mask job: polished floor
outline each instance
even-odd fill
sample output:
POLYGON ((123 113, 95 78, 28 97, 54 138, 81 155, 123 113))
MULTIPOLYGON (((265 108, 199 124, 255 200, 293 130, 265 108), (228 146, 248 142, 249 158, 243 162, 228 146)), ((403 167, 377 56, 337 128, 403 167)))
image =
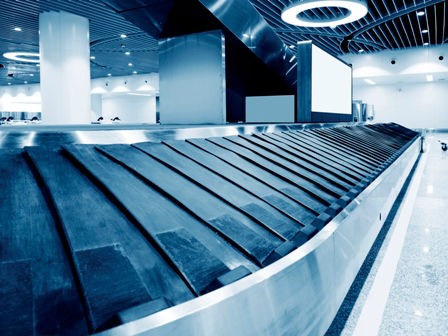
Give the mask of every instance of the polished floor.
MULTIPOLYGON (((448 335, 448 250, 447 246, 448 230, 448 152, 441 151, 441 142, 448 142, 448 133, 433 133, 427 137, 425 145, 426 149, 419 161, 405 194, 398 206, 396 214, 392 219, 381 245, 375 253, 375 260, 368 267, 368 274, 360 286, 361 288, 350 308, 350 302, 345 302, 345 309, 351 309, 347 319, 343 321, 344 327, 338 330, 336 320, 328 334, 350 336, 368 336, 427 335, 436 336, 448 335)), ((339 312, 339 319, 344 319, 344 312, 339 312)), ((356 287, 351 289, 356 293, 356 287)))

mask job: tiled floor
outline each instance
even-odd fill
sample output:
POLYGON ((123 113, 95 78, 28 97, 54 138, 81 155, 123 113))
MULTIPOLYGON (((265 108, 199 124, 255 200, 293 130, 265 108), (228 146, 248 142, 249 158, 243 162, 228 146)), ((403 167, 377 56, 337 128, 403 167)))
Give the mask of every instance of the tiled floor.
POLYGON ((448 133, 434 133, 426 138, 426 151, 423 155, 403 201, 372 266, 342 331, 339 335, 379 335, 383 336, 414 335, 442 336, 448 334, 448 152, 443 152, 439 141, 448 143, 448 133), (399 256, 398 263, 388 269, 391 245, 396 243, 400 235, 403 242, 401 250, 397 252, 399 256), (386 265, 386 273, 393 274, 393 281, 386 286, 381 278, 381 270, 386 265), (372 308, 371 302, 377 295, 384 295, 387 299, 384 304, 372 308))
POLYGON ((448 335, 448 152, 443 152, 438 141, 448 142, 448 134, 435 134, 428 138, 429 149, 426 154, 428 157, 413 208, 403 248, 384 313, 379 335, 448 335))

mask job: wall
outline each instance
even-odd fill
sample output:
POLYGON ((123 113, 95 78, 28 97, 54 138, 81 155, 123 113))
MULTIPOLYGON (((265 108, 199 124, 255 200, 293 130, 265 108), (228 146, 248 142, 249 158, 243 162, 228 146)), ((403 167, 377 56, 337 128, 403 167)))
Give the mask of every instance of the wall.
MULTIPOLYGON (((101 116, 103 116, 105 123, 111 123, 110 119, 118 115, 123 123, 155 123, 156 107, 155 97, 159 92, 158 73, 118 77, 112 77, 93 79, 91 82, 91 121, 95 121, 101 116)), ((0 87, 0 112, 42 112, 40 90, 39 83, 30 85, 18 85, 4 86, 0 87)))
POLYGON ((425 81, 426 75, 431 74, 438 77, 448 79, 448 46, 437 46, 435 47, 423 47, 364 54, 351 54, 340 57, 346 62, 352 64, 354 84, 360 84, 365 83, 365 79, 371 79, 378 85, 402 82, 412 82, 425 81), (444 60, 439 60, 439 56, 443 56, 444 60), (391 64, 393 60, 396 64, 391 64))
POLYGON ((42 112, 41 102, 40 89, 38 84, 34 84, 32 85, 24 85, 6 86, 0 87, 0 112, 42 112))
POLYGON ((92 121, 98 120, 98 118, 102 116, 102 95, 100 94, 91 94, 91 115, 92 121))
POLYGON ((353 65, 353 98, 374 105, 375 115, 374 122, 384 122, 393 121, 412 128, 448 128, 448 46, 438 46, 436 47, 422 47, 403 50, 387 51, 370 54, 346 55, 341 59, 353 65), (442 61, 438 58, 443 55, 442 61))
POLYGON ((374 122, 387 122, 392 121, 413 128, 448 128, 448 83, 443 82, 441 83, 434 82, 428 83, 420 83, 398 84, 367 86, 363 85, 354 87, 354 99, 361 99, 366 102, 374 105, 375 115, 374 122))
POLYGON ((156 96, 159 92, 159 76, 155 73, 150 74, 116 77, 101 78, 92 80, 92 96, 94 100, 101 99, 101 105, 92 103, 92 115, 93 120, 97 120, 100 115, 104 118, 103 123, 110 123, 112 118, 117 117, 121 118, 121 123, 156 123, 156 96))
POLYGON ((145 95, 134 95, 124 94, 122 95, 118 95, 104 96, 102 100, 102 115, 106 123, 115 117, 119 117, 122 123, 156 123, 156 107, 155 96, 145 95))

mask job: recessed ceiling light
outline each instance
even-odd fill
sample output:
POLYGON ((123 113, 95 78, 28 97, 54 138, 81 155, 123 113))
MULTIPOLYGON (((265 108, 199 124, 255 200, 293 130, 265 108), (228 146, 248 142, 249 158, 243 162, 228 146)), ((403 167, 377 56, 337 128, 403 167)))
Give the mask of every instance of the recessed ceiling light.
POLYGON ((40 57, 39 53, 21 52, 8 52, 3 54, 3 57, 14 60, 22 62, 38 63, 40 62, 39 57, 40 57))
POLYGON ((113 75, 110 73, 108 73, 107 76, 109 76, 109 77, 113 75))
POLYGON ((30 73, 32 74, 29 74, 30 77, 34 77, 34 74, 30 73))
POLYGON ((132 67, 134 65, 132 63, 128 63, 128 66, 132 67))
POLYGON ((8 81, 8 85, 11 85, 10 81, 9 83, 8 81))
POLYGON ((28 81, 24 81, 24 84, 28 84, 28 81))
POLYGON ((424 11, 421 11, 417 12, 418 17, 419 16, 421 16, 425 15, 425 12, 424 11))
POLYGON ((285 8, 282 12, 281 16, 282 20, 289 24, 298 26, 311 27, 330 27, 350 23, 358 20, 365 16, 368 11, 366 2, 358 0, 304 0, 292 2, 293 4, 285 8), (324 20, 320 18, 314 19, 303 18, 300 14, 313 9, 328 8, 333 7, 345 8, 348 12, 348 14, 341 17, 338 17, 333 20, 324 20))
POLYGON ((426 42, 422 45, 427 46, 430 44, 427 42, 426 42))
POLYGON ((94 56, 90 56, 90 59, 93 60, 97 57, 94 56))
POLYGON ((358 52, 361 53, 365 51, 363 49, 359 49, 358 52))
POLYGON ((422 30, 422 33, 428 33, 428 31, 429 30, 426 29, 422 30))
POLYGON ((131 54, 130 51, 126 51, 125 54, 126 55, 130 55, 131 54))
POLYGON ((23 30, 19 27, 16 27, 12 29, 15 31, 20 32, 23 30))
POLYGON ((120 36, 121 38, 125 38, 128 36, 125 34, 121 34, 120 36))
POLYGON ((133 74, 137 74, 137 71, 133 71, 133 74))
POLYGON ((289 48, 294 49, 295 46, 294 45, 290 45, 289 48))
POLYGON ((376 83, 370 79, 364 79, 364 81, 371 85, 375 85, 376 83))

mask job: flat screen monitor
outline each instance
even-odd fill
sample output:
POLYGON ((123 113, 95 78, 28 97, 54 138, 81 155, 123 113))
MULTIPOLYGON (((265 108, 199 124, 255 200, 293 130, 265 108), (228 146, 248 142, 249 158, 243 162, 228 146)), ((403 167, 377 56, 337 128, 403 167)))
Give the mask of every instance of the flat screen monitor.
POLYGON ((311 108, 312 112, 334 113, 343 114, 352 114, 352 71, 351 67, 312 44, 312 106, 311 108))

